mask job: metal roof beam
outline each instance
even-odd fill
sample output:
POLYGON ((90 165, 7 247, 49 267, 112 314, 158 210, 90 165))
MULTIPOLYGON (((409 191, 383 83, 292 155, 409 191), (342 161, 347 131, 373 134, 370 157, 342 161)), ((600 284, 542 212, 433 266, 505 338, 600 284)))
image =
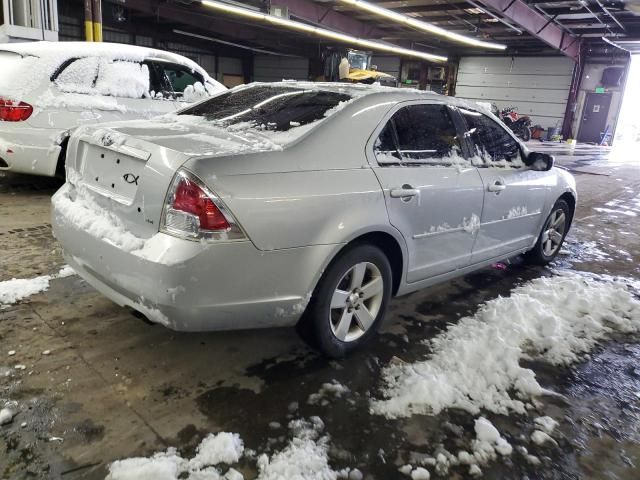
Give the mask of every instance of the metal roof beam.
POLYGON ((278 0, 276 5, 288 8, 290 16, 307 22, 317 26, 320 26, 361 38, 378 38, 382 36, 384 32, 367 23, 363 22, 343 13, 334 10, 332 3, 316 3, 310 0, 278 0))
POLYGON ((520 26, 529 33, 576 61, 579 59, 581 43, 581 39, 562 30, 559 26, 554 23, 549 23, 547 18, 543 15, 530 7, 521 0, 477 0, 481 3, 520 26))

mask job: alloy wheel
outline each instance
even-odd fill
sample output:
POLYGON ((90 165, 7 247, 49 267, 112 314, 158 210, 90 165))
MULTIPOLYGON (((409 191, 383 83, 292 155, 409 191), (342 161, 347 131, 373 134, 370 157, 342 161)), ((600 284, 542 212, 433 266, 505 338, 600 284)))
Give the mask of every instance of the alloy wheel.
POLYGON ((542 238, 542 249, 545 256, 550 257, 556 254, 562 243, 564 236, 566 224, 566 215, 563 209, 559 208, 551 214, 545 226, 542 238))
POLYGON ((331 329, 336 338, 344 342, 350 342, 356 340, 366 333, 373 324, 380 310, 384 295, 384 282, 381 272, 375 264, 368 262, 361 262, 351 267, 343 276, 338 283, 332 296, 329 315, 331 329))

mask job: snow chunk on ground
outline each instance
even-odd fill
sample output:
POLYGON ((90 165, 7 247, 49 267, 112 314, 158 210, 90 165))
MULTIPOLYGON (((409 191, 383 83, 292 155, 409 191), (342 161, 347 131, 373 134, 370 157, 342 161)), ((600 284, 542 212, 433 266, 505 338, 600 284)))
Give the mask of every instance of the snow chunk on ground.
POLYGON ((548 416, 539 417, 534 419, 534 423, 536 424, 537 428, 546 433, 550 435, 558 425, 558 422, 552 418, 548 416))
MULTIPOLYGON (((244 448, 240 435, 222 432, 215 435, 211 434, 203 440, 197 448, 197 454, 193 459, 187 460, 181 457, 175 448, 170 448, 165 452, 158 453, 148 458, 139 457, 116 461, 110 465, 107 480, 176 480, 180 478, 192 480, 217 480, 221 478, 220 473, 212 466, 221 463, 236 463, 242 455, 244 448)), ((235 479, 239 477, 232 472, 227 478, 235 479)))
POLYGON ((328 436, 320 436, 324 428, 323 422, 317 417, 312 417, 310 421, 302 420, 294 420, 290 422, 289 427, 292 431, 294 436, 284 450, 271 456, 263 455, 258 459, 259 475, 257 480, 281 480, 285 479, 308 480, 336 480, 337 472, 331 469, 328 463, 328 436))
POLYGON ((490 421, 483 417, 476 419, 474 429, 476 434, 476 438, 472 443, 472 447, 475 459, 481 464, 485 464, 497 457, 496 453, 505 456, 512 454, 512 447, 500 434, 490 421))
POLYGON ((412 480, 429 480, 430 478, 430 474, 428 470, 422 467, 418 467, 412 471, 410 475, 412 480))
POLYGON ((242 456, 244 449, 244 445, 242 440, 239 435, 235 433, 222 432, 215 435, 211 434, 205 438, 197 448, 197 454, 189 463, 191 468, 201 468, 207 465, 215 465, 220 463, 231 464, 236 463, 242 456))
POLYGON ((179 456, 174 448, 169 448, 166 453, 158 453, 149 458, 133 458, 117 461, 111 464, 106 480, 175 480, 181 472, 185 470, 186 465, 186 461, 179 456))
POLYGON ((0 425, 4 425, 10 423, 17 414, 18 413, 17 404, 14 402, 10 402, 5 405, 5 407, 0 410, 0 425))
POLYGON ((318 392, 310 395, 307 401, 308 404, 318 404, 325 405, 329 403, 327 397, 332 396, 336 398, 341 398, 342 396, 350 391, 349 388, 341 384, 335 380, 330 383, 324 383, 318 392))
POLYGON ((532 433, 531 438, 531 439, 535 444, 540 446, 545 444, 548 443, 556 444, 555 440, 549 435, 543 431, 537 430, 532 433))
POLYGON ((514 290, 509 298, 500 297, 488 302, 472 317, 465 318, 431 341, 433 352, 429 358, 411 364, 393 363, 384 370, 384 399, 372 401, 371 411, 391 418, 404 417, 414 414, 437 414, 447 408, 459 408, 476 415, 483 408, 496 413, 525 412, 525 399, 541 394, 542 390, 532 370, 520 366, 520 360, 528 358, 537 358, 555 365, 566 365, 578 360, 580 354, 587 352, 599 341, 612 332, 637 332, 640 328, 640 303, 631 292, 631 283, 609 277, 568 273, 560 276, 536 279, 514 290), (510 392, 515 392, 518 397, 513 399, 510 392))
POLYGON ((54 279, 67 277, 76 274, 71 267, 65 265, 57 274, 49 275, 45 275, 29 279, 13 279, 0 282, 0 305, 10 305, 22 300, 32 295, 46 291, 49 287, 50 281, 54 279))

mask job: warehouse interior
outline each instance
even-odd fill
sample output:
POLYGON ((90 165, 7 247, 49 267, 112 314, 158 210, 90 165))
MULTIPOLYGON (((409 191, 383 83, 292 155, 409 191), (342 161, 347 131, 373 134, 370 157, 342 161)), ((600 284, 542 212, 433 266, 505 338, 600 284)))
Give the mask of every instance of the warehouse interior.
MULTIPOLYGON (((376 1, 369 4, 382 10, 376 11, 353 1, 282 0, 277 2, 261 1, 240 3, 242 8, 334 31, 447 58, 435 61, 371 49, 361 49, 370 54, 369 64, 394 77, 399 87, 412 87, 494 104, 500 109, 511 107, 543 129, 542 137, 572 139, 588 143, 613 144, 632 51, 640 34, 640 6, 634 1, 587 2, 583 1, 454 1, 434 0, 376 1), (474 45, 438 35, 426 35, 420 28, 403 25, 406 19, 417 20, 491 45, 474 45), (389 22, 389 14, 402 16, 389 22)), ((327 56, 331 50, 344 51, 355 46, 298 30, 259 20, 202 2, 182 1, 127 0, 119 2, 103 1, 101 15, 104 41, 158 47, 183 54, 199 63, 215 78, 228 86, 254 81, 325 79, 327 56)), ((46 39, 69 41, 85 40, 85 10, 82 2, 70 0, 27 2, 3 0, 5 22, 0 28, 0 40, 11 41, 46 39), (31 9, 20 14, 11 4, 31 4, 31 9)))
POLYGON ((0 0, 0 480, 638 480, 640 471, 640 0, 0 0), (192 84, 176 87, 166 71, 189 72, 192 84), (104 71, 125 64, 101 91, 95 88, 104 71), (309 96, 302 118, 282 116, 309 96), (127 91, 129 75, 142 89, 127 91))

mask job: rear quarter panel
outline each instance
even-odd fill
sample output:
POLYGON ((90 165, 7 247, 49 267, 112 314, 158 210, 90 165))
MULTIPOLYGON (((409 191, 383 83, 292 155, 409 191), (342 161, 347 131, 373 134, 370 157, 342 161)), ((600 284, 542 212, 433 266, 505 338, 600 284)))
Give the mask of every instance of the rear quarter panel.
POLYGON ((225 202, 255 245, 262 250, 269 250, 317 245, 344 243, 363 232, 389 229, 384 197, 376 177, 368 167, 359 169, 289 172, 265 174, 225 176, 208 179, 208 183, 225 202))

